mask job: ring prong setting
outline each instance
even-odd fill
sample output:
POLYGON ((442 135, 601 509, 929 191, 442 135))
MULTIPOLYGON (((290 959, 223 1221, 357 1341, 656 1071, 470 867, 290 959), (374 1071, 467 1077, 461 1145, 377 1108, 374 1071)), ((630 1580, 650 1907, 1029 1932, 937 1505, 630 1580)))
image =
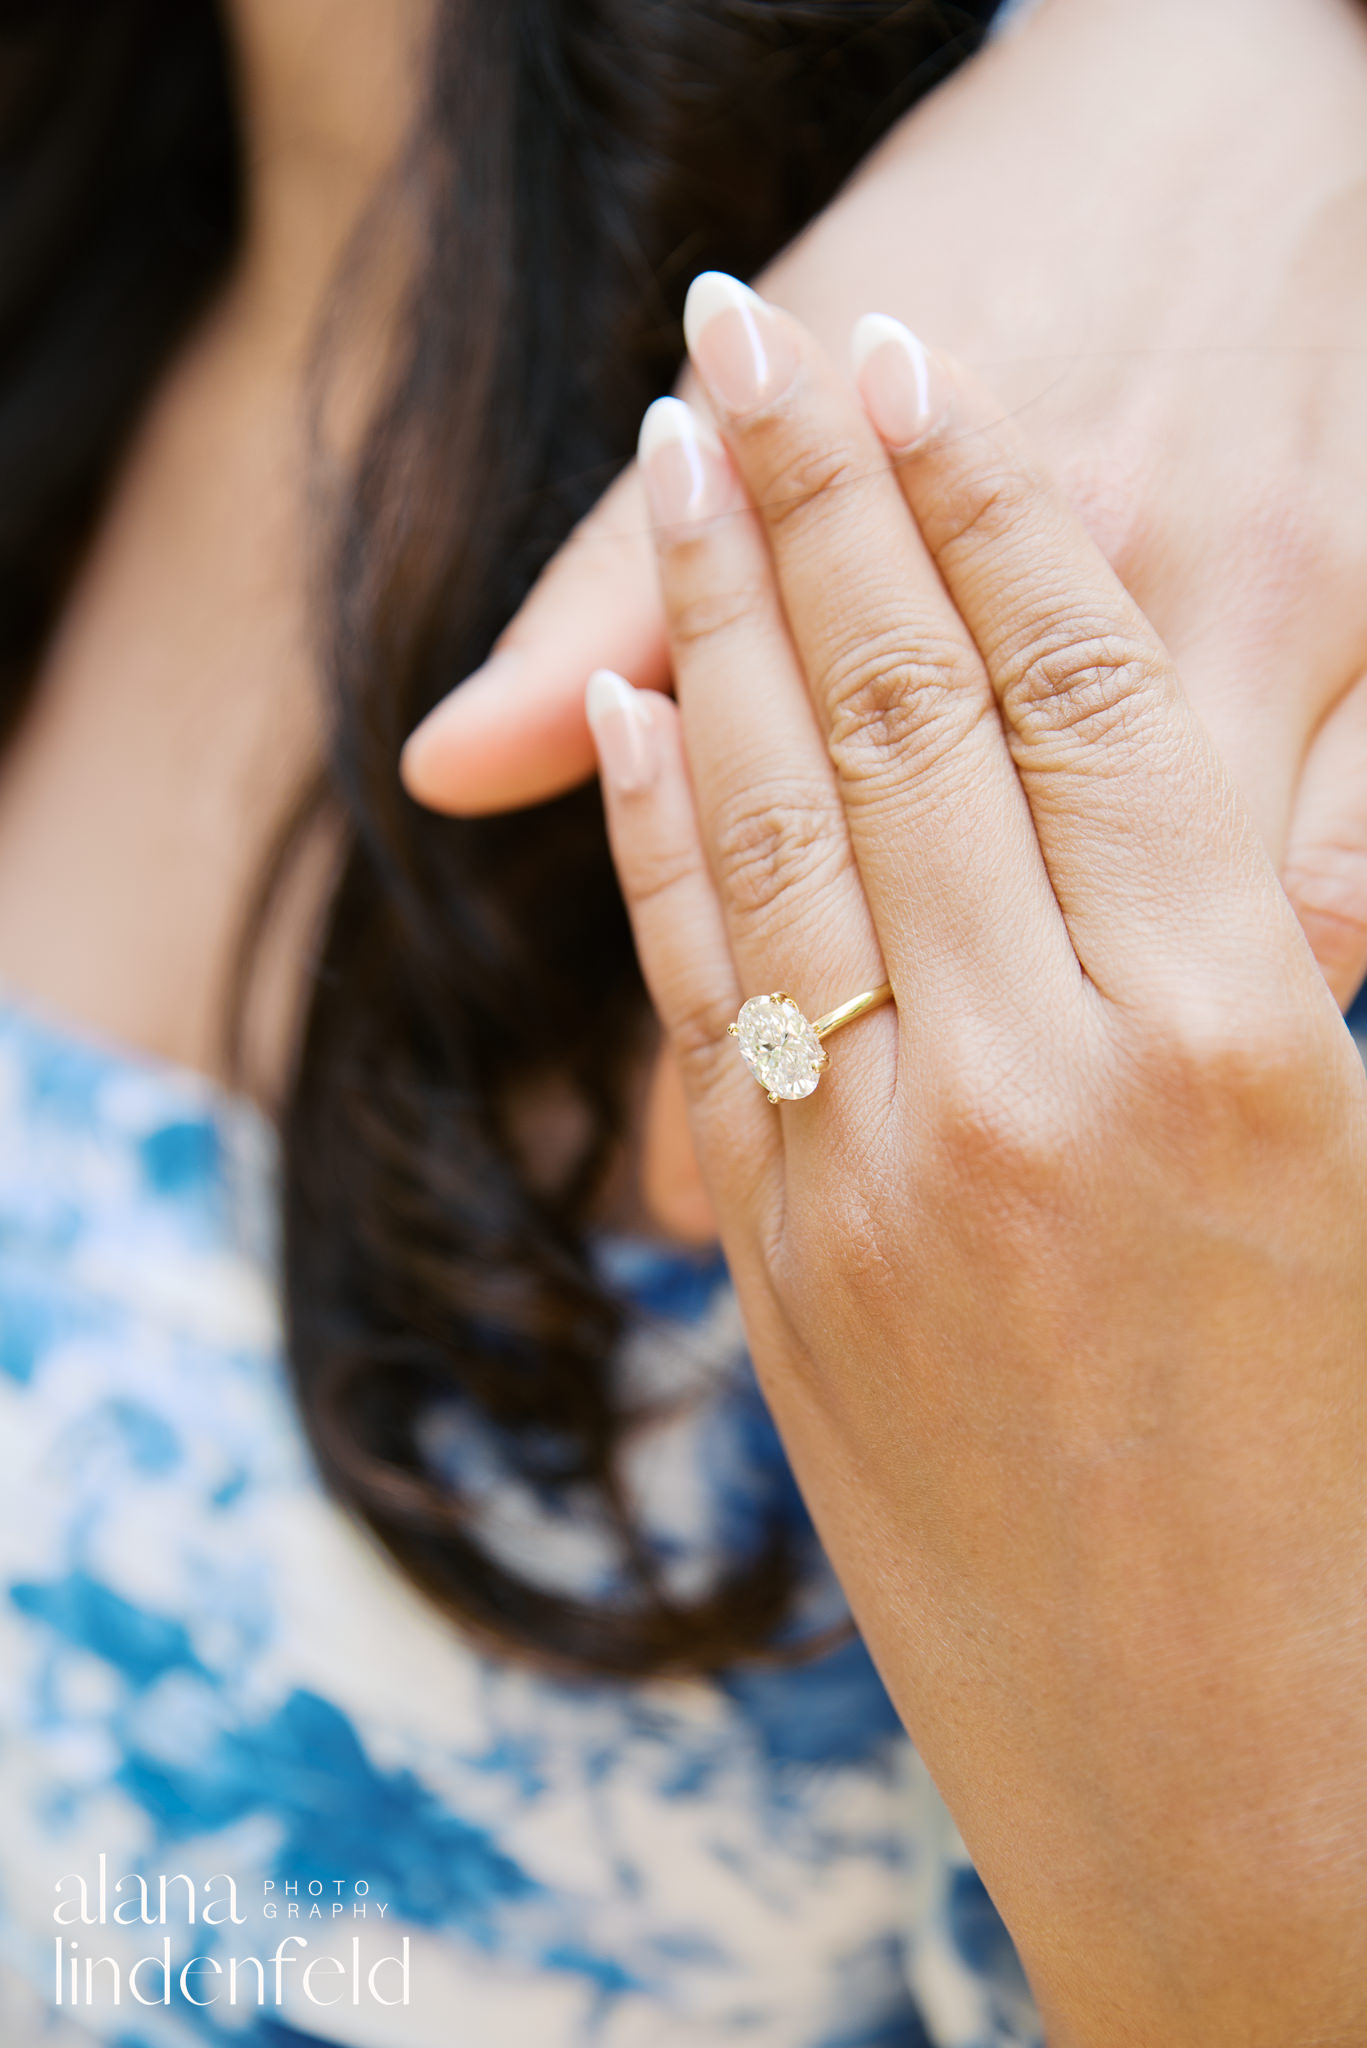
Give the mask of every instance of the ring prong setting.
POLYGON ((726 1032, 736 1040, 743 1060, 773 1105, 804 1098, 814 1091, 830 1062, 821 1039, 892 998, 892 988, 886 983, 862 993, 811 1023, 790 994, 781 990, 747 1000, 726 1032))
POLYGON ((777 991, 750 999, 742 1007, 734 1025, 728 1027, 749 1070, 773 1104, 802 1099, 816 1088, 824 1064, 821 1048, 811 1024, 792 997, 785 992, 777 991))

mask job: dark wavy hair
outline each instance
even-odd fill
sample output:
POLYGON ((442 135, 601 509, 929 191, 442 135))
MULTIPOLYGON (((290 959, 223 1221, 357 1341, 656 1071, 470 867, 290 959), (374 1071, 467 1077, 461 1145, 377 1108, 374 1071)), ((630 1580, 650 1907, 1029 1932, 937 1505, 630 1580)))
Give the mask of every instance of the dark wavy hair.
MULTIPOLYGON (((619 1451, 632 1424, 611 1369, 620 1313, 589 1260, 585 1218, 624 1137, 626 1078, 650 1028, 594 788, 515 815, 463 822, 427 815, 402 794, 395 769, 402 740, 424 712, 482 658, 546 560, 632 450, 641 411, 678 373, 685 288, 704 266, 752 274, 813 215, 894 119, 980 41, 991 0, 438 0, 425 106, 404 163, 362 236, 372 250, 401 216, 411 263, 385 381, 358 449, 320 496, 318 634, 335 710, 329 773, 292 816, 244 933, 244 958, 262 939, 281 878, 318 817, 340 821, 342 848, 283 1111, 285 1289, 291 1363, 299 1404, 326 1482, 435 1602, 477 1636, 564 1668, 631 1675, 715 1666, 772 1641, 784 1618, 795 1568, 782 1524, 692 1603, 668 1597, 618 1479, 619 1451), (422 1423, 435 1401, 451 1400, 498 1437, 510 1470, 541 1493, 597 1502, 619 1539, 622 1592, 598 1605, 544 1589, 498 1560, 458 1491, 424 1459, 422 1423), (518 1143, 518 1105, 530 1088, 567 1104, 577 1138, 551 1178, 518 1143)), ((138 411, 181 336, 231 265, 241 232, 241 165, 229 47, 213 0, 11 0, 0 12, 0 721, 11 728, 138 411)), ((339 282, 335 330, 367 269, 359 260, 339 282)))

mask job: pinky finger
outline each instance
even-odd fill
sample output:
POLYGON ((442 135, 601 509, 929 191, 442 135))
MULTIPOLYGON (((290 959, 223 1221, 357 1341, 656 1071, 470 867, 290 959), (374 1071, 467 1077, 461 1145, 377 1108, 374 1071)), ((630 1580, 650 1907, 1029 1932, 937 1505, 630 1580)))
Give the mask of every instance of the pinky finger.
POLYGON ((657 691, 637 690, 611 670, 596 670, 589 680, 585 708, 597 751, 613 858, 629 914, 644 979, 682 1077, 698 1160, 725 1237, 739 1210, 754 1219, 775 1186, 782 1152, 777 1121, 740 1059, 726 1027, 736 1016, 741 1000, 721 909, 702 844, 676 705, 657 691))
POLYGON ((1302 774, 1283 873, 1283 883, 1326 980, 1342 1009, 1348 1009, 1367 975, 1367 679, 1365 675, 1335 706, 1313 740, 1302 774))

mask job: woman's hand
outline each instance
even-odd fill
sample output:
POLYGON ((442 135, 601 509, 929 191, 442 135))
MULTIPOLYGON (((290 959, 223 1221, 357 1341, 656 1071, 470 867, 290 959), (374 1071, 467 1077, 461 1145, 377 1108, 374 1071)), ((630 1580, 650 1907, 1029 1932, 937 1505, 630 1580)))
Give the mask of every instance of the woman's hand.
POLYGON ((1285 2048, 1362 2042, 1367 2007, 1367 1080, 1247 812, 1157 637, 1002 412, 892 321, 861 323, 863 409, 798 322, 714 275, 690 295, 689 342, 727 447, 676 400, 652 408, 642 440, 678 703, 600 675, 589 689, 613 846, 648 984, 684 1079, 692 1125, 759 1371, 806 1493, 887 1682, 1017 1940, 1055 2043, 1285 2048), (785 986, 811 1017, 887 979, 897 1001, 834 1036, 817 1092, 771 1108, 726 1032, 743 999, 785 986))
MULTIPOLYGON (((1247 798, 1337 997, 1346 1002, 1367 967, 1367 610, 1367 377, 1367 13, 1349 0, 1047 0, 1020 30, 992 46, 909 116, 857 180, 767 275, 763 288, 840 351, 855 316, 874 299, 989 371, 1006 404, 1022 413, 1091 531, 1178 658, 1188 689, 1247 798)), ((454 694, 410 749, 405 770, 412 793, 439 808, 477 812, 536 800, 581 778, 592 766, 582 707, 583 677, 600 662, 661 687, 668 678, 645 512, 631 471, 548 572, 480 680, 454 694)))

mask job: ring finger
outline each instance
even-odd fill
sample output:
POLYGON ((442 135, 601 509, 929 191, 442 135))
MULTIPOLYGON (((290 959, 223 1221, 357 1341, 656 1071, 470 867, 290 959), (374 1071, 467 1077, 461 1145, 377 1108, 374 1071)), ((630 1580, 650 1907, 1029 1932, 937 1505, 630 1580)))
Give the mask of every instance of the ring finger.
POLYGON ((685 404, 666 398, 650 408, 642 428, 640 456, 656 527, 658 560, 678 697, 700 821, 742 991, 751 996, 783 986, 812 1017, 885 979, 880 948, 851 845, 844 806, 781 609, 763 533, 727 454, 685 404))

